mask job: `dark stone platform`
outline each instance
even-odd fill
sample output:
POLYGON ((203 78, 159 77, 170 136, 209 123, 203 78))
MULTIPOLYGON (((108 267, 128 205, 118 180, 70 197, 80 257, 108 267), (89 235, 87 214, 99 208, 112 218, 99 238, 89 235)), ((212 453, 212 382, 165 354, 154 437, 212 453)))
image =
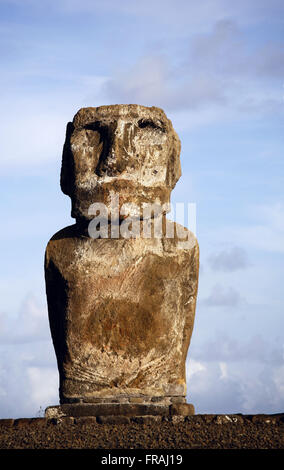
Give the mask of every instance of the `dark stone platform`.
MULTIPOLYGON (((244 415, 240 414, 216 415, 203 415, 197 414, 190 416, 173 415, 165 416, 161 415, 133 417, 117 415, 51 418, 0 419, 0 449, 125 449, 150 449, 174 449, 219 449, 246 449, 279 449, 284 449, 284 414, 279 413, 274 415, 244 415)), ((236 452, 233 457, 235 463, 236 452)))
POLYGON ((145 403, 147 404, 135 403, 77 403, 73 404, 63 404, 46 408, 45 413, 45 417, 50 419, 54 418, 75 417, 73 418, 84 417, 100 417, 113 416, 130 417, 153 416, 167 417, 174 416, 189 416, 194 415, 194 407, 192 404, 182 403, 170 404, 172 405, 145 403))

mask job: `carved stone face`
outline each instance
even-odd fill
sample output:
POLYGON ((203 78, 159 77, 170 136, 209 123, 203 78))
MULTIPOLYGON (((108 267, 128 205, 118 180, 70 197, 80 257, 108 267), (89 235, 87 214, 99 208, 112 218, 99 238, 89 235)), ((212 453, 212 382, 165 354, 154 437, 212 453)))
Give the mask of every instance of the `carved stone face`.
POLYGON ((71 197, 72 203, 72 217, 79 219, 91 219, 93 215, 88 215, 89 206, 96 202, 102 202, 109 208, 112 192, 119 194, 119 207, 126 203, 133 203, 139 206, 143 203, 150 203, 163 204, 169 202, 170 194, 181 174, 179 155, 180 155, 180 141, 171 124, 162 110, 154 107, 150 108, 138 105, 113 105, 94 108, 83 108, 75 116, 72 123, 68 123, 63 153, 61 176, 61 187, 63 192, 71 197))

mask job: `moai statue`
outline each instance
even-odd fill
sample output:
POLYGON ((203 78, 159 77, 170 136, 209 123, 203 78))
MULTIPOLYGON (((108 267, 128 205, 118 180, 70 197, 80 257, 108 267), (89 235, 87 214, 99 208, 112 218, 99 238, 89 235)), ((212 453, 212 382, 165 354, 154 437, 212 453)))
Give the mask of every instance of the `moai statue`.
POLYGON ((50 327, 58 364, 60 384, 59 391, 61 404, 124 404, 124 412, 130 404, 147 404, 169 406, 173 403, 186 403, 186 387, 185 364, 194 322, 198 282, 199 255, 197 239, 190 231, 166 219, 166 213, 169 209, 170 195, 181 174, 180 163, 180 140, 162 109, 137 105, 113 105, 80 109, 72 123, 68 123, 62 161, 61 190, 72 199, 72 217, 76 219, 76 223, 57 232, 48 243, 45 259, 45 275, 50 327), (105 224, 96 225, 97 207, 103 207, 105 224), (142 212, 142 207, 147 209, 151 205, 162 208, 158 217, 154 210, 142 212), (157 236, 154 225, 159 219, 162 228, 157 236), (126 217, 133 216, 132 226, 136 220, 136 233, 126 217))

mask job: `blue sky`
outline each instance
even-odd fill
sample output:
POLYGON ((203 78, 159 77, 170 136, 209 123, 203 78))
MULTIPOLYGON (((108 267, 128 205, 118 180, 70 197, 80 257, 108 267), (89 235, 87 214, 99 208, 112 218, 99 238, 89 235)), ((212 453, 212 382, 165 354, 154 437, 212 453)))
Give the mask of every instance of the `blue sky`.
POLYGON ((42 408, 58 402, 58 377, 48 324, 43 269, 44 250, 49 238, 59 229, 70 224, 70 200, 60 192, 59 181, 61 157, 66 125, 80 107, 123 103, 161 106, 173 123, 182 143, 181 161, 183 174, 172 194, 172 202, 195 202, 197 206, 197 234, 200 246, 200 281, 196 319, 188 360, 188 399, 199 413, 275 413, 284 409, 283 269, 284 248, 283 151, 284 83, 284 3, 279 0, 242 0, 235 2, 220 0, 133 1, 95 0, 0 0, 1 80, 1 144, 0 163, 2 228, 1 232, 0 299, 0 417, 35 416, 42 408))

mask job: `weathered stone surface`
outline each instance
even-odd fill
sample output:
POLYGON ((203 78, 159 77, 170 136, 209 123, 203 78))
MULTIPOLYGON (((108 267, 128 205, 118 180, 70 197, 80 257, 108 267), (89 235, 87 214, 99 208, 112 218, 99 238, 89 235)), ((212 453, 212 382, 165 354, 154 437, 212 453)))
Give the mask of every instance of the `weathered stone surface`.
POLYGON ((26 425, 33 426, 33 425, 38 426, 43 425, 45 422, 45 418, 19 418, 14 420, 14 426, 19 427, 25 427, 26 425))
POLYGON ((50 424, 57 426, 57 425, 61 426, 68 425, 72 425, 74 422, 74 418, 71 416, 66 416, 61 413, 58 412, 58 416, 56 418, 56 413, 53 412, 52 418, 51 416, 51 412, 49 417, 47 412, 46 415, 44 419, 50 424))
POLYGON ((8 427, 8 428, 13 426, 14 424, 14 419, 1 419, 0 421, 0 425, 4 427, 8 427))
POLYGON ((124 415, 113 415, 115 416, 109 415, 102 415, 104 416, 99 416, 96 418, 98 423, 101 424, 110 424, 114 425, 121 424, 129 424, 130 422, 130 418, 124 415))
POLYGON ((192 404, 184 403, 175 403, 170 406, 170 416, 179 415, 185 416, 194 415, 195 412, 194 407, 192 404))
POLYGON ((170 402, 174 404, 175 402, 175 404, 178 403, 186 403, 186 398, 182 396, 173 396, 170 400, 170 402))
POLYGON ((95 425, 97 422, 97 417, 95 416, 83 416, 85 417, 80 417, 74 418, 74 422, 75 424, 86 425, 95 425))
POLYGON ((157 415, 164 416, 168 416, 170 412, 168 405, 144 404, 133 403, 131 404, 107 403, 105 404, 76 404, 70 405, 66 404, 48 407, 45 411, 45 418, 51 419, 54 418, 62 418, 69 416, 76 418, 78 417, 93 416, 115 416, 119 415, 130 416, 157 415))
POLYGON ((139 416, 131 418, 131 422, 133 422, 139 424, 148 424, 150 425, 154 423, 161 423, 163 418, 162 416, 146 415, 144 416, 139 416))
POLYGON ((174 415, 172 416, 171 416, 170 420, 173 424, 177 424, 182 423, 185 421, 185 416, 181 415, 174 415))
MULTIPOLYGON (((7 420, 0 420, 0 449, 88 449, 103 449, 107 452, 111 449, 148 449, 147 453, 157 453, 154 449, 161 449, 160 453, 165 453, 165 449, 243 449, 253 449, 253 456, 258 449, 284 449, 284 414, 257 416, 257 423, 252 415, 227 415, 232 418, 236 417, 237 421, 227 421, 222 425, 217 424, 217 415, 196 415, 175 420, 179 416, 167 417, 157 416, 130 417, 130 424, 98 424, 95 417, 77 418, 73 420, 67 419, 53 420, 45 419, 43 423, 39 421, 32 425, 29 420, 25 420, 22 427, 7 425, 7 420)), ((187 469, 192 461, 192 453, 189 452, 187 469)), ((269 451, 267 463, 271 460, 269 451)), ((30 451, 26 457, 30 459, 30 451)))
POLYGON ((198 249, 194 236, 189 233, 191 249, 177 249, 177 239, 136 239, 130 240, 92 239, 78 233, 76 225, 63 230, 50 241, 46 253, 46 275, 50 322, 60 375, 60 396, 69 398, 114 395, 122 393, 139 394, 142 390, 145 395, 153 396, 158 395, 185 395, 185 361, 193 326, 197 289, 198 249))
POLYGON ((216 416, 214 421, 216 424, 220 424, 237 423, 239 418, 237 416, 231 415, 227 415, 223 414, 225 415, 220 415, 216 416))
POLYGON ((63 160, 61 178, 61 187, 64 193, 70 196, 72 201, 72 216, 77 219, 82 218, 89 219, 93 218, 88 213, 90 205, 95 202, 102 202, 110 207, 110 197, 112 190, 120 194, 120 205, 127 203, 156 202, 161 204, 169 202, 170 194, 181 174, 180 161, 180 141, 174 130, 171 122, 162 110, 154 107, 150 108, 138 105, 113 105, 94 108, 83 108, 75 116, 72 123, 68 123, 63 154, 63 160))
POLYGON ((151 400, 152 402, 156 402, 157 403, 163 401, 164 397, 160 396, 156 396, 158 397, 152 397, 151 400))
MULTIPOLYGON (((168 403, 172 397, 185 397, 186 391, 185 362, 193 328, 197 293, 199 256, 197 240, 191 232, 185 229, 186 243, 178 235, 179 226, 162 216, 162 236, 149 238, 137 237, 127 239, 120 235, 118 239, 108 238, 93 239, 89 236, 88 225, 90 217, 88 211, 90 205, 99 201, 109 205, 111 192, 115 191, 119 196, 119 207, 124 203, 161 203, 169 201, 170 193, 180 175, 179 153, 180 147, 177 135, 162 110, 135 105, 117 105, 80 110, 68 126, 63 155, 61 182, 62 189, 72 199, 72 216, 76 218, 76 224, 59 231, 48 243, 45 260, 45 274, 50 326, 60 374, 60 403, 81 401, 85 402, 103 399, 118 401, 120 396, 130 396, 131 400, 142 398, 146 402, 155 397, 164 397, 164 403, 168 403), (172 238, 167 237, 166 229, 174 229, 172 238)), ((149 219, 148 226, 154 226, 155 220, 149 219)))

